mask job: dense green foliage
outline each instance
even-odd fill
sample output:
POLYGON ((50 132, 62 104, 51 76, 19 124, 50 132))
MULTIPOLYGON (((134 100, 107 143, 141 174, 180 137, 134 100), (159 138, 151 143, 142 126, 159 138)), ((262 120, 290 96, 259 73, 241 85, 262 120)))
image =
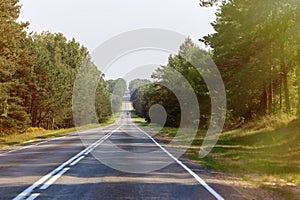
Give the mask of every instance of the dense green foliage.
MULTIPOLYGON (((223 78, 227 94, 227 114, 229 124, 252 119, 262 116, 283 114, 296 115, 300 116, 300 9, 300 4, 298 0, 267 0, 263 1, 255 0, 200 0, 200 6, 219 6, 216 16, 216 21, 212 23, 215 32, 199 40, 211 48, 211 55, 223 78)), ((210 95, 200 75, 191 64, 191 60, 205 65, 210 63, 206 59, 205 53, 203 53, 188 39, 181 47, 177 56, 170 56, 167 67, 177 70, 188 80, 196 94, 199 102, 202 121, 205 125, 210 117, 210 95)), ((170 81, 166 67, 162 67, 153 74, 156 83, 151 86, 146 86, 139 89, 135 103, 135 107, 139 115, 148 119, 148 111, 152 104, 161 103, 168 110, 168 117, 172 122, 167 125, 177 126, 179 118, 179 106, 175 96, 165 88, 159 86, 162 82, 170 81)), ((179 82, 177 86, 184 88, 179 82)))
POLYGON ((43 127, 49 129, 74 126, 72 110, 72 95, 74 82, 79 69, 83 64, 92 66, 96 75, 99 76, 99 82, 96 94, 96 107, 98 120, 101 121, 108 117, 111 113, 110 104, 110 97, 107 91, 106 84, 101 74, 91 60, 87 49, 83 47, 73 39, 69 41, 61 34, 54 34, 46 32, 41 34, 27 35, 26 30, 28 24, 17 22, 20 11, 20 7, 17 0, 4 0, 0 2, 0 104, 0 132, 8 133, 18 130, 23 130, 30 126, 35 127, 43 127))
POLYGON ((136 96, 139 88, 148 84, 152 82, 151 81, 146 79, 135 79, 131 81, 130 80, 128 88, 130 92, 131 97, 131 101, 134 102, 136 100, 136 96))
MULTIPOLYGON (((134 106, 138 115, 144 117, 149 121, 149 110, 153 104, 159 104, 163 106, 167 113, 167 117, 166 126, 179 126, 181 119, 181 110, 178 99, 174 93, 174 91, 181 94, 185 94, 188 90, 187 82, 191 87, 197 98, 201 112, 201 125, 206 126, 210 117, 210 101, 208 89, 202 77, 205 73, 201 66, 210 65, 210 58, 207 52, 200 49, 188 38, 181 46, 177 55, 170 55, 167 66, 162 66, 153 73, 152 77, 155 81, 154 83, 143 86, 139 88, 133 101, 134 106), (195 66, 190 63, 198 63, 199 65, 195 66), (172 88, 167 88, 168 85, 173 86, 172 88), (188 80, 184 83, 183 79, 188 80)), ((187 99, 182 101, 187 103, 191 100, 187 99)), ((193 118, 193 113, 189 113, 192 120, 193 118)), ((186 97, 190 97, 187 93, 186 97)))
MULTIPOLYGON (((212 99, 203 78, 209 71, 204 71, 191 63, 208 66, 212 64, 208 56, 212 56, 221 73, 226 88, 228 105, 228 120, 234 122, 248 120, 261 116, 285 113, 300 116, 300 5, 298 0, 200 0, 200 6, 219 6, 216 20, 212 25, 216 32, 200 39, 213 50, 209 53, 199 49, 189 38, 182 44, 177 55, 170 55, 168 64, 159 68, 152 76, 155 81, 151 85, 149 80, 134 80, 129 85, 132 100, 137 113, 149 121, 149 110, 152 105, 159 104, 163 105, 168 115, 167 126, 179 126, 181 109, 177 98, 171 89, 164 86, 172 83, 177 92, 184 94, 188 88, 172 70, 179 72, 188 82, 194 91, 198 101, 201 113, 201 125, 205 127, 209 122, 212 99)), ((47 32, 41 34, 27 35, 26 30, 28 23, 21 23, 17 22, 20 11, 18 0, 2 0, 0 6, 0 130, 6 132, 25 129, 30 126, 50 129, 74 126, 74 120, 80 124, 85 124, 84 108, 87 103, 84 99, 75 103, 83 110, 76 110, 76 119, 73 118, 72 101, 74 82, 82 65, 90 66, 85 77, 87 89, 91 85, 89 81, 94 76, 99 81, 96 88, 91 88, 95 95, 96 116, 92 121, 97 122, 105 120, 112 112, 118 112, 120 108, 123 94, 126 89, 126 82, 122 79, 105 81, 104 76, 91 61, 88 50, 74 40, 69 41, 61 34, 54 34, 47 32)))
POLYGON ((216 33, 204 37, 202 41, 213 49, 213 56, 214 60, 221 72, 228 92, 228 108, 233 118, 241 118, 250 119, 257 116, 282 113, 293 114, 300 113, 300 72, 299 60, 300 52, 300 12, 299 1, 295 0, 268 0, 264 1, 250 0, 207 1, 205 0, 200 2, 218 3, 222 6, 217 14, 217 20, 212 24, 216 33))
POLYGON ((133 105, 135 109, 136 114, 146 119, 147 122, 150 122, 149 109, 155 104, 159 104, 163 106, 167 113, 166 126, 174 126, 178 127, 180 124, 180 112, 181 114, 179 103, 175 95, 167 88, 163 86, 162 86, 158 83, 152 83, 154 84, 150 84, 143 86, 141 86, 137 91, 136 96, 133 102, 133 105))
POLYGON ((0 22, 0 89, 0 129, 4 128, 11 129, 15 127, 20 128, 29 122, 29 117, 24 106, 24 100, 25 96, 24 92, 26 89, 28 81, 23 77, 29 75, 31 70, 29 67, 24 67, 31 62, 30 55, 30 48, 26 44, 30 44, 30 40, 26 37, 24 30, 27 24, 16 23, 16 19, 18 18, 20 7, 16 6, 17 0, 13 0, 11 1, 0 1, 0 11, 1 13, 0 22))
POLYGON ((88 124, 94 124, 105 121, 111 114, 110 95, 107 91, 107 85, 104 80, 104 76, 91 61, 88 55, 83 62, 83 64, 78 71, 76 77, 73 88, 72 95, 72 106, 74 121, 76 126, 82 126, 88 124))
POLYGON ((124 94, 127 89, 127 85, 125 80, 121 78, 114 80, 109 80, 107 81, 108 87, 108 91, 111 95, 111 101, 112 109, 113 113, 116 113, 120 111, 123 99, 124 94))

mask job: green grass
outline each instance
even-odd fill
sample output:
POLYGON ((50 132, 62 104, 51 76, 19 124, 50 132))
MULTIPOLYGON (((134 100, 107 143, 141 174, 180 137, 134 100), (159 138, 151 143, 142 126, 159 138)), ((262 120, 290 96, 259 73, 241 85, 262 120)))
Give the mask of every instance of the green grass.
POLYGON ((132 118, 134 123, 138 124, 140 126, 148 126, 148 123, 144 120, 146 119, 140 118, 137 114, 136 116, 135 112, 131 111, 131 118, 132 118))
POLYGON ((5 135, 4 134, 0 135, 0 149, 9 148, 10 148, 17 145, 23 146, 28 144, 28 142, 34 142, 43 140, 62 136, 79 131, 87 130, 89 129, 96 128, 109 125, 114 123, 115 122, 113 118, 110 118, 110 119, 103 123, 99 124, 93 124, 87 125, 80 127, 66 129, 50 130, 44 130, 40 128, 31 128, 26 131, 27 132, 5 135))
POLYGON ((255 173, 259 175, 263 175, 270 176, 271 179, 282 179, 299 186, 300 182, 300 125, 298 120, 290 123, 287 127, 280 128, 275 130, 260 130, 256 131, 246 130, 237 130, 223 134, 212 152, 212 156, 214 156, 216 161, 223 164, 222 165, 227 172, 243 174, 246 173, 255 173))
MULTIPOLYGON (((271 123, 267 123, 264 118, 265 122, 259 122, 260 129, 251 124, 251 128, 234 130, 222 133, 219 140, 211 152, 207 157, 200 159, 198 155, 199 150, 205 136, 205 132, 199 130, 191 145, 185 154, 189 159, 200 164, 205 167, 213 170, 220 171, 241 177, 245 180, 253 183, 255 186, 277 192, 281 196, 287 199, 296 199, 290 192, 289 187, 300 187, 300 120, 289 120, 285 119, 282 123, 277 120, 273 128, 271 123)), ((160 132, 158 139, 165 143, 169 143, 176 134, 178 129, 165 127, 160 132)), ((274 118, 269 120, 276 121, 274 118)))

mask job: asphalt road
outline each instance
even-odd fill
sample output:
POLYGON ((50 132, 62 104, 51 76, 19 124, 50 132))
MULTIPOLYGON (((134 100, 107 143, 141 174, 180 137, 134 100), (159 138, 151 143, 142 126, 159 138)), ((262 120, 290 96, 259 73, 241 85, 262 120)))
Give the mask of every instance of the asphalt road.
POLYGON ((165 148, 158 143, 150 136, 135 126, 127 113, 128 103, 124 103, 124 113, 117 123, 107 127, 95 129, 40 143, 16 151, 0 154, 0 199, 77 199, 223 199, 232 196, 234 190, 227 186, 218 186, 214 188, 201 179, 201 168, 197 167, 197 171, 188 163, 179 161, 165 148))

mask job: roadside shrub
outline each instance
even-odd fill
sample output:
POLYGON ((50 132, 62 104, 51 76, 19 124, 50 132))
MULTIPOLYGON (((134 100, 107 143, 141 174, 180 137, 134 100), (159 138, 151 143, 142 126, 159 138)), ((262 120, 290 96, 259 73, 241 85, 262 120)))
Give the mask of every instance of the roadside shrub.
POLYGON ((31 127, 27 129, 26 132, 30 133, 31 132, 40 132, 47 131, 43 128, 39 127, 31 127))
POLYGON ((245 129, 252 129, 256 130, 265 129, 270 129, 272 130, 285 127, 292 121, 296 118, 294 116, 284 115, 270 115, 268 116, 262 117, 259 119, 253 120, 246 123, 243 127, 245 129))

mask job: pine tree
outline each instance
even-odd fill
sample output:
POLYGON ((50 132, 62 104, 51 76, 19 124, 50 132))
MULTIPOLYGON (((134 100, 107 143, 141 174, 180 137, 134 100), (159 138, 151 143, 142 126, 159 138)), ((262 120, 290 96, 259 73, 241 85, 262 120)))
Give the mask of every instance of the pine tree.
POLYGON ((0 126, 0 130, 5 130, 25 129, 29 124, 29 118, 26 112, 26 109, 24 105, 24 99, 26 91, 26 82, 25 77, 29 75, 31 69, 27 65, 28 58, 30 53, 26 47, 26 43, 28 39, 26 35, 25 30, 28 24, 24 23, 19 23, 16 21, 20 12, 20 6, 17 4, 19 0, 4 0, 0 2, 0 75, 0 126))

